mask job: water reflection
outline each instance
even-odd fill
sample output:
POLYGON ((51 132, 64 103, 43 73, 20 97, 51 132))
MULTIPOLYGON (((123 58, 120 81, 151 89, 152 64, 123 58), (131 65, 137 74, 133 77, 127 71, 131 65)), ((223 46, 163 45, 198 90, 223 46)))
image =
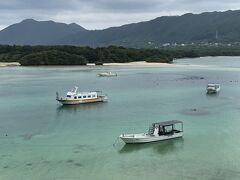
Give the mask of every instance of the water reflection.
POLYGON ((206 93, 206 97, 208 98, 212 98, 220 96, 219 95, 219 93, 206 93))
POLYGON ((144 150, 147 149, 151 149, 155 152, 163 155, 165 154, 174 152, 179 150, 182 149, 184 143, 184 139, 182 138, 178 138, 176 139, 168 140, 155 142, 142 144, 125 144, 119 151, 119 153, 132 153, 138 151, 144 150))
POLYGON ((107 102, 98 102, 94 103, 85 104, 73 105, 59 105, 57 108, 57 113, 58 115, 65 112, 70 113, 76 113, 83 110, 94 110, 102 108, 106 106, 107 104, 107 102))

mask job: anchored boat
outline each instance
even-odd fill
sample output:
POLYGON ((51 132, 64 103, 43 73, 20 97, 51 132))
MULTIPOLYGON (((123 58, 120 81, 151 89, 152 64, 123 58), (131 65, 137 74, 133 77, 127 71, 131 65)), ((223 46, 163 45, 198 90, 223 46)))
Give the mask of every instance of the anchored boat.
POLYGON ((107 101, 107 96, 102 94, 101 91, 82 92, 77 92, 78 88, 79 87, 74 87, 74 89, 73 89, 67 93, 66 97, 63 97, 65 98, 59 97, 58 91, 56 94, 56 100, 62 104, 65 105, 81 104, 85 103, 102 102, 107 101))
POLYGON ((99 73, 98 76, 101 77, 108 77, 117 76, 117 74, 112 72, 102 72, 104 73, 99 73))
POLYGON ((154 123, 152 125, 149 129, 148 133, 134 134, 122 134, 119 136, 124 142, 128 144, 133 143, 144 143, 158 141, 166 140, 176 138, 182 137, 183 135, 183 122, 181 121, 175 120, 171 120, 173 121, 169 121, 154 123))
POLYGON ((220 84, 213 83, 209 83, 208 85, 207 83, 207 89, 206 87, 207 90, 208 95, 209 94, 218 93, 220 90, 220 84))

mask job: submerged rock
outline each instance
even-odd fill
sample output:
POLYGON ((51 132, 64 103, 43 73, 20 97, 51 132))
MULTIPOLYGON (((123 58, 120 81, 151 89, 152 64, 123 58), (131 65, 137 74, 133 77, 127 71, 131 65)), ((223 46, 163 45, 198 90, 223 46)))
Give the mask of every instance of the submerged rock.
POLYGON ((190 109, 185 109, 180 111, 179 113, 185 115, 194 115, 199 116, 208 115, 211 113, 207 110, 205 109, 201 109, 194 108, 190 109))
POLYGON ((180 80, 201 80, 206 79, 204 77, 200 76, 187 76, 183 78, 180 78, 180 80))
POLYGON ((26 166, 32 166, 32 163, 27 163, 26 166))
POLYGON ((71 163, 75 162, 71 159, 70 159, 66 161, 67 163, 71 163))
POLYGON ((81 167, 84 166, 80 163, 74 163, 75 166, 81 167))

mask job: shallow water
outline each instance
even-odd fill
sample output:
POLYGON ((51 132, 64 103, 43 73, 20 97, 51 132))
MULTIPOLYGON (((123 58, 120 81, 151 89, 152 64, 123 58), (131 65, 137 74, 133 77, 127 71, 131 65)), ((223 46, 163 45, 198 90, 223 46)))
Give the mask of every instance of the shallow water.
POLYGON ((107 67, 10 67, 0 68, 0 94, 1 98, 0 111, 0 179, 48 180, 57 179, 82 179, 86 180, 99 179, 129 180, 142 179, 162 179, 166 180, 179 179, 240 179, 240 122, 239 118, 240 112, 240 59, 236 57, 208 57, 199 59, 183 59, 175 62, 179 64, 199 64, 204 66, 174 68, 113 66, 107 67), (122 133, 134 133, 145 132, 151 123, 172 119, 178 119, 184 122, 185 138, 147 144, 135 145, 126 145, 116 138, 122 133), (63 95, 76 84, 81 91, 96 90, 101 90, 108 95, 109 99, 108 103, 102 103, 73 106, 61 106, 55 100, 55 91, 63 95), (222 84, 221 92, 217 95, 206 95, 205 89, 207 82, 217 82, 222 84), (95 75, 108 70, 116 72, 119 76, 110 78, 100 78, 95 75))

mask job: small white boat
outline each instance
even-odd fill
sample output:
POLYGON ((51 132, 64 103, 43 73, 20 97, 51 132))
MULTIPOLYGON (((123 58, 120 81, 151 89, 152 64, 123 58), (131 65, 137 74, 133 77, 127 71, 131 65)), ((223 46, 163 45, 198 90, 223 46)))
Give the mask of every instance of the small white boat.
POLYGON ((117 74, 112 72, 102 72, 104 73, 99 73, 98 76, 101 77, 108 77, 117 76, 117 74))
POLYGON ((132 134, 122 134, 119 136, 124 142, 128 144, 133 143, 144 143, 158 141, 166 140, 176 138, 182 137, 183 135, 183 121, 173 120, 172 121, 168 121, 156 123, 153 123, 152 125, 149 129, 148 133, 132 134), (180 123, 180 127, 178 127, 179 125, 180 123))
POLYGON ((102 94, 101 93, 100 91, 82 92, 77 92, 78 88, 79 87, 75 87, 75 88, 68 92, 66 97, 62 98, 62 96, 60 99, 58 92, 56 94, 56 100, 62 104, 65 105, 83 104, 84 103, 102 102, 107 101, 107 96, 102 94))
POLYGON ((213 83, 209 83, 208 85, 207 83, 207 88, 206 89, 208 94, 218 93, 220 90, 220 84, 213 83))

